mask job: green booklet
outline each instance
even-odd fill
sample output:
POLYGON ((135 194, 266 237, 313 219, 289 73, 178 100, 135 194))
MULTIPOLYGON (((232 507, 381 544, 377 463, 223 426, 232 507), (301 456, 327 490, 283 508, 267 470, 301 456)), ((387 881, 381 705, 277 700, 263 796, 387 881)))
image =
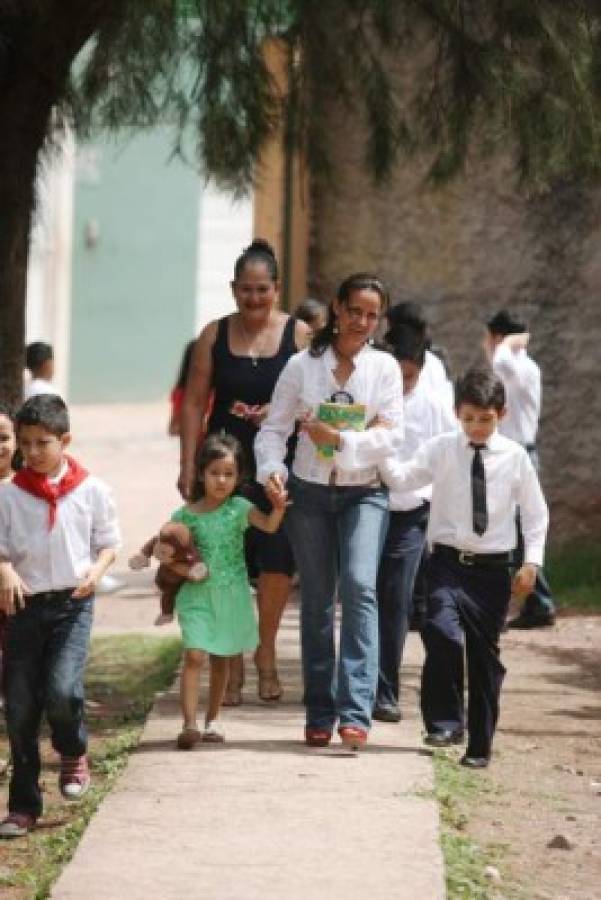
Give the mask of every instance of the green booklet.
MULTIPOLYGON (((348 430, 361 431, 365 430, 366 424, 366 410, 365 405, 356 403, 350 404, 331 402, 323 402, 318 406, 317 418, 340 431, 348 430)), ((317 446, 317 454, 321 459, 330 460, 334 458, 334 448, 330 446, 317 446)))

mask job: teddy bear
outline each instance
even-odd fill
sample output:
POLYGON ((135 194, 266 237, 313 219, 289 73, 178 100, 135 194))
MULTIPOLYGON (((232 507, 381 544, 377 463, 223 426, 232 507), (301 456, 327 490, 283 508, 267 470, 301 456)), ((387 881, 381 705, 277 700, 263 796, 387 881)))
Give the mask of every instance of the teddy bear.
POLYGON ((185 580, 203 582, 209 575, 208 569, 195 545, 190 531, 184 524, 177 522, 168 522, 161 527, 159 533, 146 542, 139 552, 129 559, 129 567, 136 571, 149 566, 152 555, 160 562, 154 581, 160 592, 160 614, 155 621, 156 626, 166 624, 173 620, 176 593, 185 580))

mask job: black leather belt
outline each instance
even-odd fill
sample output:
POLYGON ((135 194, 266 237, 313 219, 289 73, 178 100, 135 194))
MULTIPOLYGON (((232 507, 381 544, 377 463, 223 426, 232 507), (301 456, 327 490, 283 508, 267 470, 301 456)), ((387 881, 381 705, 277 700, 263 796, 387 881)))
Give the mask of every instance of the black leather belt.
POLYGON ((434 553, 467 567, 477 566, 492 567, 508 567, 513 564, 514 558, 512 551, 497 553, 474 553, 470 551, 459 550, 451 546, 435 543, 433 549, 434 553))
POLYGON ((26 604, 32 603, 49 602, 53 602, 70 599, 75 587, 67 588, 68 589, 41 592, 29 595, 25 595, 24 598, 26 604))

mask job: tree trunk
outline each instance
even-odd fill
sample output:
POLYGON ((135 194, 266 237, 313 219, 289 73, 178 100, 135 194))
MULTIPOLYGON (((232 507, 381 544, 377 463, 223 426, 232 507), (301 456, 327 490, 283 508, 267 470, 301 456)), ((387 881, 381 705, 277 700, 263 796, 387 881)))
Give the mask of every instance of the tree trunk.
POLYGON ((21 402, 24 353, 26 293, 30 229, 35 199, 35 184, 38 159, 48 133, 52 110, 63 95, 73 61, 84 44, 106 20, 114 16, 126 6, 125 0, 33 0, 20 0, 0 12, 0 380, 0 400, 15 405, 21 402))

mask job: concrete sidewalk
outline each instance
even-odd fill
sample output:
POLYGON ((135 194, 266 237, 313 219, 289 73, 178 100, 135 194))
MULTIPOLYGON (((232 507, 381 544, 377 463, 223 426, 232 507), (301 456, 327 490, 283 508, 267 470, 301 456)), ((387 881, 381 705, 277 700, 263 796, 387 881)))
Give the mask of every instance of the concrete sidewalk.
MULTIPOLYGON (((186 898, 212 900, 350 900, 356 898, 411 900, 436 900, 445 896, 437 805, 426 797, 433 784, 429 754, 422 749, 415 691, 422 656, 418 640, 411 634, 406 667, 405 720, 399 725, 375 724, 368 747, 358 755, 343 751, 337 741, 326 750, 309 750, 302 741, 304 716, 301 704, 297 609, 292 605, 285 616, 279 641, 281 675, 286 691, 284 702, 272 706, 257 700, 253 665, 249 665, 243 706, 224 711, 225 746, 204 745, 187 754, 173 748, 180 723, 176 689, 158 699, 139 744, 118 784, 103 803, 51 894, 55 900, 182 900, 186 898)), ((73 415, 79 455, 94 471, 112 483, 117 491, 125 537, 125 551, 116 573, 128 582, 122 593, 100 599, 96 626, 98 631, 149 630, 158 602, 149 590, 149 576, 125 575, 124 560, 165 518, 178 501, 174 488, 177 447, 163 436, 163 408, 153 407, 75 409, 73 415)))

